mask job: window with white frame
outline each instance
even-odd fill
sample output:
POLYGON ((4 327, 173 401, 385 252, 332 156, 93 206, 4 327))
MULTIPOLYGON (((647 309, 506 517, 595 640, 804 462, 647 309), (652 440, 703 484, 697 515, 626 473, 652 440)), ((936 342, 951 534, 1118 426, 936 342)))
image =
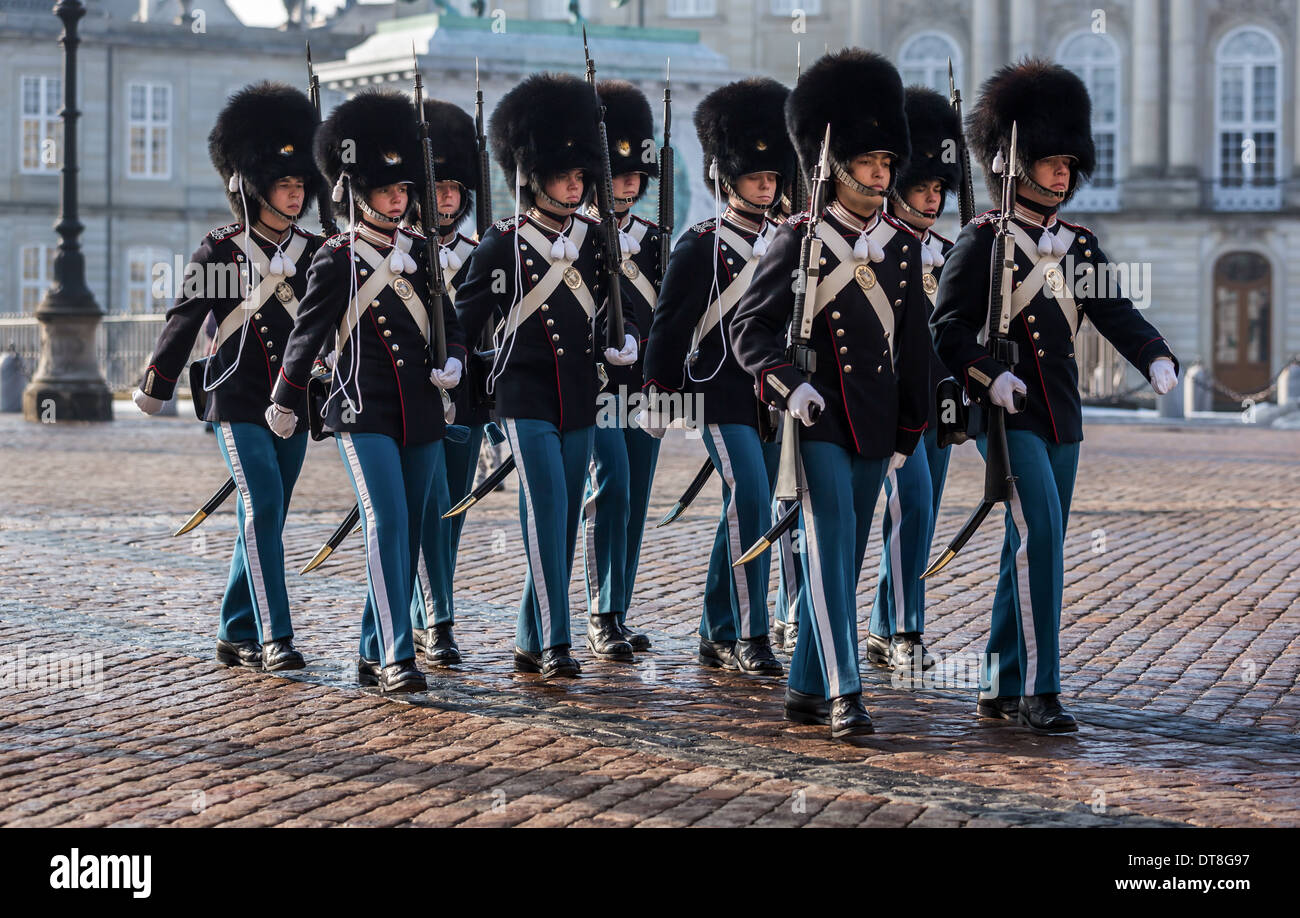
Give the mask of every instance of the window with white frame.
POLYGON ((1092 211, 1113 211, 1119 208, 1118 180, 1119 176, 1118 151, 1122 148, 1119 142, 1120 122, 1120 56, 1117 44, 1109 35, 1080 31, 1066 38, 1060 46, 1057 56, 1059 63, 1079 76, 1088 89, 1092 107, 1092 131, 1096 153, 1096 167, 1089 182, 1079 190, 1071 205, 1073 209, 1092 211))
POLYGON ((797 10, 801 11, 808 16, 820 15, 822 11, 822 0, 771 0, 771 11, 773 15, 785 17, 789 17, 797 10))
POLYGON ((20 84, 21 116, 20 130, 21 146, 21 172, 30 174, 53 173, 57 171, 61 164, 62 124, 59 119, 62 91, 62 79, 57 77, 23 75, 20 84))
POLYGON ((715 16, 717 12, 717 5, 716 0, 667 0, 666 15, 670 18, 698 18, 715 16))
POLYGON ((128 115, 128 176, 132 178, 165 179, 170 177, 171 122, 171 85, 164 83, 130 83, 128 87, 127 111, 128 115))
POLYGON ((171 253, 164 248, 149 246, 138 246, 127 250, 126 291, 120 312, 133 315, 151 315, 164 313, 169 305, 163 297, 155 297, 153 290, 155 265, 170 265, 172 261, 171 253))
POLYGON ((32 315, 44 297, 52 281, 54 257, 57 251, 57 246, 36 244, 21 247, 19 251, 20 302, 20 314, 28 316, 32 315))
POLYGON ((962 61, 960 49, 954 40, 942 32, 926 31, 913 36, 906 41, 899 52, 899 71, 904 85, 922 85, 938 91, 946 97, 949 93, 948 66, 950 58, 959 88, 962 74, 962 61))
POLYGON ((1281 201, 1280 189, 1281 79, 1281 49, 1275 37, 1262 28, 1246 26, 1234 30, 1224 37, 1217 49, 1215 67, 1215 160, 1214 205, 1220 209, 1261 210, 1277 208, 1281 201))

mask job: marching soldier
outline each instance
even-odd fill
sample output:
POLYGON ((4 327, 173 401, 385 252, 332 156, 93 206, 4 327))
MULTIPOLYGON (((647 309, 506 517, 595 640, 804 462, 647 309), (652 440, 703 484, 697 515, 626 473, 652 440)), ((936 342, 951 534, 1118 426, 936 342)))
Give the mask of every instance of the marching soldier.
MULTIPOLYGON (((607 616, 612 616, 618 634, 636 651, 650 649, 649 637, 626 626, 625 619, 631 601, 653 477, 661 442, 635 426, 603 423, 596 426, 591 472, 584 497, 583 544, 589 616, 588 647, 599 656, 604 655, 600 639, 607 616)), ((622 307, 638 328, 648 333, 662 275, 659 228, 653 223, 630 213, 632 206, 645 195, 650 180, 659 177, 652 112, 644 94, 629 82, 608 79, 597 86, 605 111, 614 205, 620 222, 622 307)), ((602 399, 601 415, 623 419, 629 395, 642 389, 642 367, 639 361, 629 366, 606 365, 608 397, 602 399)))
MULTIPOLYGON (((489 137, 499 165, 515 184, 516 202, 528 210, 493 225, 481 240, 458 291, 457 308, 469 340, 476 340, 487 322, 496 323, 494 366, 488 380, 517 465, 520 487, 520 520, 528 567, 518 620, 514 661, 516 670, 550 677, 579 675, 581 665, 572 657, 568 597, 584 484, 591 455, 596 411, 599 354, 615 366, 632 366, 638 351, 633 320, 620 349, 605 347, 605 329, 595 313, 606 295, 597 222, 579 212, 601 166, 595 94, 583 80, 567 75, 543 73, 528 77, 501 99, 489 122, 489 137)), ((631 659, 632 648, 618 630, 612 614, 602 618, 595 646, 604 658, 631 659)))
POLYGON ((904 225, 881 211, 899 173, 906 167, 910 149, 900 76, 885 58, 856 48, 824 56, 801 76, 786 105, 787 120, 806 174, 812 175, 829 124, 833 192, 815 230, 823 245, 815 296, 806 306, 801 331, 816 353, 811 381, 790 363, 786 343, 795 302, 793 279, 803 270, 798 258, 809 215, 799 215, 779 229, 731 328, 738 360, 756 378, 762 399, 791 412, 803 425, 799 444, 806 487, 801 499, 804 578, 803 605, 786 695, 786 718, 798 723, 830 724, 832 738, 849 738, 873 732, 871 720, 863 704, 857 659, 856 590, 877 497, 886 472, 901 466, 924 432, 929 366, 920 244, 904 225))
MULTIPOLYGON (((984 169, 995 200, 1000 196, 993 163, 1015 169, 1016 193, 1011 225, 1015 263, 1009 336, 1018 346, 1019 359, 1010 367, 994 359, 981 341, 989 320, 990 257, 998 213, 989 213, 965 226, 947 258, 931 323, 936 349, 950 371, 962 381, 976 406, 997 405, 1005 409, 1013 488, 1005 516, 1005 534, 987 649, 986 676, 995 690, 981 693, 976 709, 981 716, 1017 720, 1041 733, 1075 732, 1076 720, 1060 704, 1058 633, 1062 599, 1064 539, 1082 435, 1074 341, 1080 321, 1086 317, 1163 395, 1176 384, 1178 364, 1164 340, 1117 288, 1096 234, 1087 228, 1061 220, 1057 213, 1096 166, 1088 93, 1080 79, 1057 64, 1031 59, 999 71, 985 83, 970 121, 969 140, 984 169), (1018 162, 1002 164, 1014 124, 1018 125, 1018 162), (1017 412, 1013 392, 1026 393, 1026 409, 1017 412)), ((987 454, 987 437, 979 435, 980 452, 987 454)))
MULTIPOLYGON (((468 438, 465 442, 444 438, 445 468, 436 470, 425 511, 417 587, 411 605, 413 634, 416 650, 424 648, 429 664, 444 666, 461 663, 461 655, 454 636, 453 578, 464 516, 442 519, 448 507, 463 498, 470 490, 488 416, 487 408, 478 397, 468 362, 455 393, 455 423, 468 428, 468 438), (428 610, 433 609, 433 628, 428 630, 428 610)), ((458 230, 477 194, 484 193, 480 186, 474 121, 469 114, 451 103, 431 99, 424 101, 424 115, 434 147, 437 185, 436 192, 439 257, 447 282, 447 300, 454 305, 457 288, 467 275, 468 261, 477 243, 458 230)))
POLYGON ((753 378, 740 365, 728 339, 736 304, 752 281, 776 230, 766 214, 797 166, 782 115, 788 90, 772 79, 754 78, 725 85, 703 99, 693 117, 703 151, 706 178, 724 212, 687 230, 676 244, 666 272, 647 347, 645 371, 647 394, 655 402, 661 392, 702 395, 704 417, 693 420, 702 427, 705 446, 723 481, 723 507, 710 560, 700 627, 699 662, 706 666, 760 675, 779 675, 784 672, 770 645, 767 601, 769 570, 767 555, 738 570, 731 565, 770 526, 771 496, 780 451, 767 407, 756 398, 753 378))
POLYGON ((216 657, 221 664, 273 671, 303 668, 305 660, 292 644, 293 631, 284 576, 283 527, 292 492, 304 459, 308 439, 302 413, 288 414, 282 427, 287 439, 273 438, 262 416, 287 338, 307 286, 307 268, 323 240, 296 225, 320 188, 321 179, 310 154, 318 117, 306 94, 286 85, 266 82, 248 86, 230 97, 209 137, 209 151, 238 221, 208 232, 191 258, 184 287, 171 310, 134 401, 147 414, 156 414, 174 394, 176 383, 209 312, 218 324, 210 357, 191 368, 192 393, 204 419, 214 425, 222 455, 238 488, 238 533, 220 616, 216 657))
POLYGON ((445 368, 433 367, 430 355, 429 281, 423 237, 400 227, 421 192, 423 169, 412 103, 402 92, 368 90, 339 105, 318 131, 317 160, 332 186, 336 214, 347 217, 350 230, 327 241, 312 262, 308 285, 266 413, 271 429, 282 436, 292 432, 290 421, 305 399, 313 360, 333 333, 338 354, 325 403, 309 409, 323 414, 323 428, 334 435, 358 498, 366 546, 367 590, 357 668, 359 682, 389 693, 424 691, 428 684, 416 664, 409 609, 415 582, 424 512, 435 473, 440 471, 445 423, 440 392, 457 386, 466 352, 454 311, 444 302, 443 317, 448 355, 445 368))
MULTIPOLYGON (((934 660, 920 643, 924 627, 924 585, 920 575, 925 571, 949 459, 949 447, 939 448, 934 388, 946 374, 931 346, 926 432, 902 467, 886 475, 881 563, 866 650, 867 661, 900 671, 912 670, 917 659, 922 670, 933 668, 934 660)), ((959 148, 962 124, 946 98, 931 89, 911 85, 904 96, 912 153, 906 170, 899 173, 889 210, 920 239, 921 278, 927 318, 932 310, 945 257, 953 244, 931 228, 942 213, 948 193, 956 192, 961 180, 961 162, 944 152, 959 148)))

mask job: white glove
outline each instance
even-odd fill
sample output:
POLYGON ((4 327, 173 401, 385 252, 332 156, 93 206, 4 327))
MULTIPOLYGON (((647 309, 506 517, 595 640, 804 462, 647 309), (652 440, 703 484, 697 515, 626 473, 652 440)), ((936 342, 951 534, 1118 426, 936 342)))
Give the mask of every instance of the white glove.
POLYGON ((607 361, 611 364, 617 366, 629 366, 636 362, 638 350, 636 338, 630 334, 625 336, 625 341, 622 349, 606 348, 604 353, 607 361))
POLYGON ((1013 392, 1027 393, 1027 388, 1025 383, 1009 371, 1005 371, 994 380, 989 390, 991 402, 1005 409, 1010 414, 1019 413, 1014 405, 1013 392))
POLYGON ((901 452, 894 452, 889 461, 888 465, 887 472, 895 472, 902 468, 909 457, 901 452))
POLYGON ((132 392, 132 400, 141 411, 147 415, 155 415, 159 413, 164 406, 165 402, 154 397, 147 395, 141 389, 137 388, 132 392))
POLYGON ((430 380, 435 386, 445 391, 455 388, 460 382, 462 371, 462 364, 457 358, 448 357, 445 366, 442 370, 434 369, 430 375, 430 380))
POLYGON ((810 409, 815 404, 820 411, 825 408, 825 400, 810 383, 803 382, 787 397, 787 407, 791 414, 806 426, 812 426, 813 422, 810 409))
POLYGON ((292 411, 272 402, 265 412, 265 419, 271 431, 284 440, 294 435, 297 425, 297 415, 292 411))
POLYGON ((1167 358, 1161 357, 1153 361, 1149 368, 1150 379, 1153 390, 1159 395, 1164 395, 1171 391, 1177 383, 1177 373, 1173 362, 1167 358))
POLYGON ((653 415, 649 410, 643 408, 638 410, 629 417, 629 424, 633 427, 641 430, 657 440, 665 436, 667 428, 663 426, 651 426, 651 417, 658 417, 657 413, 653 415))
POLYGON ((322 360, 323 364, 331 371, 336 370, 338 355, 338 350, 331 350, 322 360))

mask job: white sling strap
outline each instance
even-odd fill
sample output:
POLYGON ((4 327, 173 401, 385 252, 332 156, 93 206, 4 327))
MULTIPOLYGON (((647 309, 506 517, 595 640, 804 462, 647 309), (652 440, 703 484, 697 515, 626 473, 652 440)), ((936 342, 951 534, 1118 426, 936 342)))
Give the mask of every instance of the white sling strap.
MULTIPOLYGON (((722 222, 717 230, 719 240, 741 255, 746 262, 741 271, 721 293, 717 299, 709 304, 694 330, 690 352, 694 353, 704 339, 736 305, 752 281, 759 259, 753 256, 753 245, 747 242, 732 228, 722 222)), ((770 242, 775 230, 770 227, 762 235, 770 242)))
MULTIPOLYGON (((573 272, 569 277, 578 276, 578 286, 569 287, 589 318, 594 315, 596 307, 592 294, 571 262, 564 260, 550 260, 551 243, 539 229, 529 222, 523 222, 517 231, 535 250, 537 255, 548 264, 547 271, 525 296, 510 311, 502 333, 507 337, 512 335, 547 299, 557 288, 569 270, 573 272)), ((575 219, 569 237, 575 247, 581 249, 589 224, 575 219)))
MULTIPOLYGON (((391 271, 388 258, 381 256, 375 248, 363 238, 356 237, 352 248, 354 253, 361 256, 362 261, 370 272, 370 276, 358 291, 356 298, 356 308, 347 307, 338 332, 339 351, 350 336, 361 316, 373 303, 384 286, 391 287, 401 300, 413 318, 426 341, 429 336, 429 322, 427 310, 423 301, 409 280, 403 275, 391 271)), ((412 244, 411 238, 399 232, 394 243, 402 252, 408 252, 412 244)))
MULTIPOLYGON (((246 251, 251 263, 260 277, 257 287, 244 298, 239 305, 228 314, 219 325, 213 350, 218 352, 226 341, 240 330, 245 321, 262 308, 272 298, 282 306, 292 319, 296 319, 299 302, 285 276, 270 274, 270 260, 258 244, 247 237, 247 231, 242 231, 231 240, 242 251, 246 251), (280 298, 283 291, 288 291, 288 299, 280 298)), ((296 232, 281 256, 291 260, 296 264, 306 247, 307 239, 296 232)))
MULTIPOLYGON (((658 294, 650 280, 637 267, 630 257, 624 259, 622 265, 622 273, 634 286, 652 310, 657 304, 657 298, 658 294), (629 273, 629 265, 631 271, 636 273, 629 273)), ((647 224, 637 221, 633 221, 633 227, 627 234, 639 244, 643 242, 648 228, 647 224)))
MULTIPOLYGON (((462 265, 470 256, 476 247, 473 243, 462 238, 459 238, 456 244, 452 247, 452 251, 461 259, 462 265)), ((452 283, 452 277, 448 272, 444 272, 446 285, 447 293, 450 302, 454 304, 455 300, 456 288, 452 283)))
MULTIPOLYGON (((1018 287, 1013 290, 1011 298, 1011 314, 1013 318, 1023 310, 1046 284, 1048 288, 1050 298, 1055 299, 1073 334, 1077 332, 1078 318, 1077 305, 1071 293, 1069 281, 1059 267, 1065 253, 1060 256, 1040 254, 1036 242, 1025 228, 1011 220, 1012 233, 1017 247, 1029 257, 1034 266, 1018 287)), ((1068 246, 1074 230, 1062 224, 1055 234, 1056 238, 1068 246)))
MULTIPOLYGON (((829 276, 818 284, 813 309, 805 312, 803 327, 805 337, 811 337, 812 321, 819 312, 838 295, 862 267, 870 270, 870 264, 855 258, 852 247, 842 235, 824 221, 817 227, 817 236, 840 262, 829 276)), ((892 366, 895 349, 894 331, 895 321, 893 309, 886 294, 872 271, 867 285, 859 284, 878 319, 888 343, 892 366)), ((892 239, 897 230, 882 219, 868 237, 883 249, 892 239)))

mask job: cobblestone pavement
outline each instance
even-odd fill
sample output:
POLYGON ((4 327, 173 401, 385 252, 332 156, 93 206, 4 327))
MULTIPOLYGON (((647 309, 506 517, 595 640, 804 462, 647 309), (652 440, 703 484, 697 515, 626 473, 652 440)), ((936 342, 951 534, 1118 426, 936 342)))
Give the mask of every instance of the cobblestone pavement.
MULTIPOLYGON (((524 567, 513 486, 470 511, 458 571, 458 637, 467 662, 455 670, 431 670, 428 694, 389 700, 356 688, 351 673, 365 584, 360 538, 353 537, 320 571, 296 575, 352 502, 334 445, 312 444, 285 532, 296 639, 310 666, 289 678, 228 670, 211 662, 218 607, 233 540, 233 502, 186 538, 169 534, 226 476, 214 442, 194 421, 123 419, 110 426, 32 425, 0 415, 0 655, 89 652, 102 664, 102 678, 83 688, 9 683, 0 696, 0 825, 774 825, 1300 825, 1300 647, 1300 431, 1089 426, 1067 544, 1062 647, 1065 696, 1083 725, 1074 737, 1047 737, 975 719, 973 689, 899 687, 864 663, 866 694, 878 731, 859 748, 829 742, 824 727, 794 727, 780 720, 783 683, 704 671, 694 662, 695 628, 719 498, 715 479, 680 523, 648 533, 632 622, 650 632, 655 648, 632 665, 597 664, 583 649, 583 678, 557 686, 512 673, 509 653, 524 567)), ((945 659, 958 660, 983 650, 999 529, 989 523, 931 587, 926 641, 945 659)), ((969 444, 954 455, 937 538, 949 538, 978 498, 983 466, 969 444)), ((664 512, 699 465, 703 446, 680 438, 666 442, 651 505, 652 521, 664 512)), ((585 613, 580 556, 573 588, 575 634, 585 613)), ((859 609, 869 612, 875 574, 860 584, 859 609)), ((879 536, 868 550, 867 570, 878 562, 879 536)))

